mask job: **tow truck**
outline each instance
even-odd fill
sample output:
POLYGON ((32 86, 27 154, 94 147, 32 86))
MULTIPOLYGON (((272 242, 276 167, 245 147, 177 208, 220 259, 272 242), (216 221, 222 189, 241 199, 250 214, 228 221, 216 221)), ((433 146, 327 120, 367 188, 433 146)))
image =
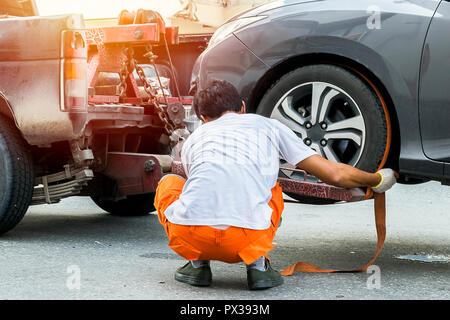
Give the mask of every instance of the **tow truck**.
MULTIPOLYGON (((163 175, 170 173, 184 174, 181 164, 173 156, 174 147, 194 129, 198 122, 191 109, 192 99, 189 95, 190 74, 196 58, 206 48, 215 26, 200 24, 190 1, 173 17, 172 26, 168 25, 158 12, 141 9, 132 12, 122 10, 113 24, 104 25, 85 20, 78 14, 39 16, 33 0, 0 0, 0 235, 10 231, 21 221, 30 205, 53 204, 67 197, 78 195, 91 197, 98 206, 111 214, 128 216, 146 214, 154 210, 153 203, 157 183, 163 175), (179 29, 190 29, 185 33, 179 29)), ((307 182, 305 173, 305 182, 281 177, 279 181, 285 192, 341 201, 357 201, 366 197, 365 191, 340 189, 320 183, 307 182)))

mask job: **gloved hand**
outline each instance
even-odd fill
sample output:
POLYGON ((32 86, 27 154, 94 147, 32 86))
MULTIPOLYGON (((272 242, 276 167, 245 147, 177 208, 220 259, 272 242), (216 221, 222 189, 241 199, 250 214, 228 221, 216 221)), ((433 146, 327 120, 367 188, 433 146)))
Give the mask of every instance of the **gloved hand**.
POLYGON ((397 182, 396 177, 397 175, 395 171, 391 169, 382 169, 377 172, 381 177, 381 181, 377 186, 373 187, 372 188, 373 191, 377 193, 383 193, 387 191, 392 188, 393 185, 397 182))

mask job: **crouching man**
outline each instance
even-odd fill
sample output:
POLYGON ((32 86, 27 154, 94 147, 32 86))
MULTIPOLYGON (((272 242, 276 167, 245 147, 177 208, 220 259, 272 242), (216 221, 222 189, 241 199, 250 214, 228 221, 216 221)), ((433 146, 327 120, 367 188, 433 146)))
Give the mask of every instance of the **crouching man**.
POLYGON ((281 285, 283 280, 279 272, 271 267, 267 253, 274 247, 272 243, 278 227, 284 206, 282 191, 277 182, 280 158, 308 172, 329 184, 345 188, 372 187, 375 192, 385 192, 396 182, 393 170, 385 169, 376 173, 368 173, 343 164, 331 162, 316 154, 290 129, 278 121, 253 114, 246 114, 245 106, 237 91, 230 83, 223 81, 212 81, 207 88, 198 92, 194 98, 194 110, 204 123, 186 140, 182 148, 181 157, 187 180, 175 175, 164 176, 159 183, 155 199, 159 220, 164 227, 169 239, 169 246, 188 262, 175 272, 175 280, 197 286, 209 286, 213 280, 209 261, 214 260, 230 263, 244 262, 247 266, 247 279, 249 290, 265 289, 281 285))

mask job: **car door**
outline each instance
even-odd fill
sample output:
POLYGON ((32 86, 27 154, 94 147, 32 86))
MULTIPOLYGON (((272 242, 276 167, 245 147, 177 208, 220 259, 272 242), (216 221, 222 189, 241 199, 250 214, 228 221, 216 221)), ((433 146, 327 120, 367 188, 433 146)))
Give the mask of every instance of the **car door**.
POLYGON ((450 162, 450 40, 449 36, 450 30, 450 1, 446 0, 441 2, 431 22, 424 46, 421 71, 419 106, 420 126, 424 153, 427 157, 437 161, 450 162))

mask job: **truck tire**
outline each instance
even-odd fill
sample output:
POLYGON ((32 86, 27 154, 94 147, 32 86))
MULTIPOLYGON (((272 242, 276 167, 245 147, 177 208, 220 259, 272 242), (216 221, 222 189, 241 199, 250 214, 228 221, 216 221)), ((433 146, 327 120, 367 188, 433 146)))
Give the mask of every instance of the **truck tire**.
POLYGON ((34 170, 32 156, 29 147, 14 124, 8 119, 0 114, 0 235, 9 231, 15 227, 23 218, 31 202, 34 186, 34 170))
POLYGON ((128 196, 126 199, 119 200, 117 201, 101 199, 100 197, 91 196, 92 200, 101 208, 107 212, 113 215, 120 216, 138 216, 145 215, 156 210, 154 206, 154 201, 155 193, 151 193, 147 194, 144 194, 128 196))
MULTIPOLYGON (((280 121, 288 126, 313 149, 328 160, 345 163, 366 171, 375 172, 382 160, 388 144, 387 121, 380 98, 364 81, 342 67, 321 64, 301 67, 284 75, 271 87, 262 99, 257 109, 257 113, 280 121), (312 105, 317 106, 314 113, 312 105)), ((305 204, 330 204, 336 202, 331 200, 297 195, 287 194, 295 199, 305 204)), ((294 174, 280 171, 280 176, 285 176, 291 174, 293 179, 304 179, 301 175, 294 174)), ((315 177, 309 176, 310 181, 314 181, 315 177)))

